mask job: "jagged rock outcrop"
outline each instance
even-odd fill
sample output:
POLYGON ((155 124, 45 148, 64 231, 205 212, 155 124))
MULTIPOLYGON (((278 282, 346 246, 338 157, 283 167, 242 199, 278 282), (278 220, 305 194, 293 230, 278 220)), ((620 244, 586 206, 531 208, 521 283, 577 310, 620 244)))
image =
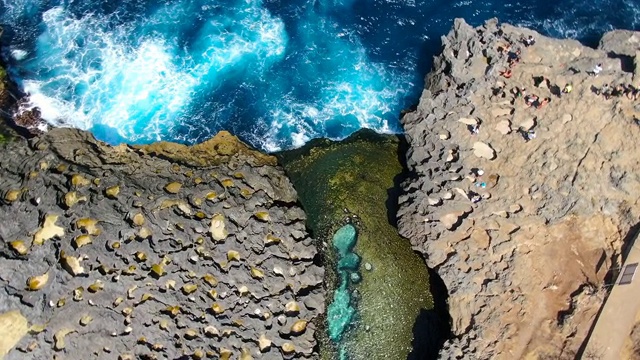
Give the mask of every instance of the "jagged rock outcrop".
POLYGON ((640 217, 640 164, 637 159, 640 130, 634 119, 640 115, 638 103, 623 96, 606 99, 594 91, 604 84, 632 83, 633 73, 623 58, 607 54, 619 48, 606 40, 639 35, 633 32, 605 36, 600 50, 588 48, 575 41, 546 38, 530 30, 489 21, 476 29, 457 18, 452 31, 443 40, 443 54, 436 58, 416 111, 405 115, 402 120, 410 146, 406 159, 414 177, 403 184, 404 194, 400 197, 399 230, 427 260, 447 285, 454 338, 447 342, 440 355, 447 359, 505 359, 538 358, 572 359, 580 347, 603 300, 603 283, 608 270, 618 264, 623 239, 640 217), (544 106, 527 106, 525 99, 530 93, 552 101, 544 106), (531 34, 538 42, 526 48, 520 39, 531 34), (600 62, 604 69, 597 77, 587 74, 600 62), (570 93, 560 93, 568 82, 574 86, 570 93), (509 58, 516 60, 510 74, 509 58), (517 89, 527 89, 520 97, 517 89))
POLYGON ((254 152, 228 133, 222 133, 208 142, 191 148, 168 144, 133 148, 123 145, 112 147, 96 140, 87 132, 69 129, 54 129, 41 137, 2 144, 0 163, 0 287, 0 355, 9 350, 4 359, 41 358, 107 358, 111 359, 164 358, 276 359, 314 356, 316 320, 324 312, 323 269, 314 262, 317 251, 305 228, 305 213, 296 205, 297 194, 272 157, 254 152))
MULTIPOLYGON (((36 107, 32 107, 28 106, 28 97, 19 90, 17 85, 9 76, 2 60, 0 58, 0 109, 2 109, 1 117, 6 118, 14 125, 24 130, 31 135, 38 135, 48 130, 49 126, 41 117, 40 110, 36 107)), ((7 133, 7 127, 3 120, 0 124, 0 132, 7 133)), ((0 26, 0 34, 2 34, 2 29, 0 26)))

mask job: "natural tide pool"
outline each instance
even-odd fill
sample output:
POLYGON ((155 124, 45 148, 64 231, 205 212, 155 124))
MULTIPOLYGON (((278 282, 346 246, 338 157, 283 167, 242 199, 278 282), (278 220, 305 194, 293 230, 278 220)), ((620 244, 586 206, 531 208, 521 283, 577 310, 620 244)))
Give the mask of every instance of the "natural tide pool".
POLYGON ((396 182, 404 169, 399 160, 399 142, 397 137, 378 135, 368 131, 362 131, 340 143, 317 139, 301 149, 278 154, 295 187, 308 218, 308 224, 323 251, 325 268, 327 269, 328 307, 327 318, 319 327, 325 327, 324 335, 321 339, 321 359, 430 359, 437 351, 437 341, 443 335, 432 332, 436 327, 419 323, 425 320, 425 313, 434 311, 433 297, 429 291, 429 274, 423 259, 411 249, 409 241, 400 237, 394 227, 396 182))

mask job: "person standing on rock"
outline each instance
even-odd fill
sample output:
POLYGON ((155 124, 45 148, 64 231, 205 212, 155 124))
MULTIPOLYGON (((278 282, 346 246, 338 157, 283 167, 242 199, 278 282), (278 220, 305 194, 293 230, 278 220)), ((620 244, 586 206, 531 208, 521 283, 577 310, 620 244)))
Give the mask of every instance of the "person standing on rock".
POLYGON ((635 92, 637 91, 635 87, 631 84, 628 84, 628 85, 624 87, 624 94, 629 100, 633 100, 635 92))
POLYGON ((507 69, 505 70, 500 72, 500 76, 501 75, 505 78, 507 79, 511 77, 512 76, 512 72, 511 69, 507 69))
POLYGON ((608 84, 604 84, 602 90, 602 95, 604 96, 605 100, 609 100, 611 98, 612 94, 612 87, 608 84))
POLYGON ((523 129, 525 128, 520 127, 518 130, 518 132, 522 135, 525 140, 525 142, 528 142, 536 138, 536 134, 534 130, 531 129, 527 130, 523 129))
POLYGON ((621 84, 617 84, 619 85, 616 85, 612 92, 612 94, 614 97, 618 97, 623 95, 625 92, 625 87, 621 84))
POLYGON ((535 105, 536 109, 540 109, 544 107, 546 105, 551 101, 551 98, 547 97, 540 101, 535 105))
POLYGON ((508 64, 510 68, 512 68, 517 64, 519 63, 521 59, 520 54, 521 56, 521 51, 522 50, 518 49, 514 52, 509 52, 508 55, 508 64))
POLYGON ((602 65, 601 63, 598 63, 594 68, 591 73, 594 76, 596 76, 603 70, 602 65))
POLYGON ((535 45, 535 40, 533 36, 531 35, 530 35, 526 38, 525 38, 522 40, 526 48, 527 47, 535 45))
POLYGON ((567 83, 564 88, 563 87, 562 93, 568 94, 572 92, 573 87, 571 83, 567 83))
POLYGON ((472 136, 473 135, 478 135, 479 133, 480 124, 477 124, 473 125, 469 125, 468 128, 472 136))
POLYGON ((525 97, 525 102, 528 107, 530 107, 538 102, 539 98, 537 95, 533 94, 525 97))
POLYGON ((534 130, 530 130, 526 132, 527 136, 527 141, 529 141, 535 139, 536 137, 537 136, 535 131, 534 130))

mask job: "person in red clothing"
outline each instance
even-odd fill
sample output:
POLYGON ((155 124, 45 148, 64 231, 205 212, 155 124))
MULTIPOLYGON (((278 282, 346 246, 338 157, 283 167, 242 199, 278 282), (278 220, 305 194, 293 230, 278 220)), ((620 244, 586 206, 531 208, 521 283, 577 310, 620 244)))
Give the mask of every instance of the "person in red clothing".
POLYGON ((541 101, 537 103, 536 108, 539 109, 543 108, 543 107, 551 101, 551 99, 547 97, 548 98, 545 98, 541 101))

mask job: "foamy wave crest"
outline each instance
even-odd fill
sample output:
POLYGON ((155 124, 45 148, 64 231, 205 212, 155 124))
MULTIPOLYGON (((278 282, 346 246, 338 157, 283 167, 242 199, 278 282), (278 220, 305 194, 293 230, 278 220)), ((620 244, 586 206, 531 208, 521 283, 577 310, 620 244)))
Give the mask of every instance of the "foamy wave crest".
POLYGON ((171 126, 171 121, 188 102, 194 86, 197 82, 195 78, 182 71, 173 63, 174 51, 160 38, 146 38, 135 44, 125 42, 131 29, 122 25, 112 30, 106 30, 107 20, 90 14, 78 19, 71 16, 61 7, 56 7, 43 13, 44 32, 38 38, 37 54, 31 66, 38 69, 44 81, 24 80, 24 88, 30 95, 31 105, 39 107, 45 120, 57 126, 63 124, 89 130, 97 123, 112 129, 121 137, 133 142, 144 140, 158 140, 171 126))
POLYGON ((300 39, 307 42, 306 62, 296 69, 297 81, 310 83, 312 93, 302 96, 294 91, 288 92, 286 96, 271 103, 270 107, 268 131, 261 145, 269 151, 275 151, 290 147, 298 147, 304 145, 309 139, 322 136, 337 140, 342 139, 361 128, 367 128, 386 133, 400 132, 396 121, 392 127, 387 120, 397 117, 397 106, 407 94, 412 74, 392 70, 370 60, 363 45, 357 39, 345 37, 330 23, 315 22, 319 26, 311 32, 308 24, 313 23, 310 19, 305 30, 311 37, 300 39), (320 54, 332 54, 321 62, 311 60, 320 54), (333 38, 317 37, 318 33, 333 34, 333 38))
MULTIPOLYGON (((187 113, 197 93, 211 91, 224 77, 226 72, 242 67, 254 66, 259 68, 267 66, 270 60, 279 58, 285 51, 287 38, 283 23, 269 14, 258 1, 243 2, 244 10, 230 16, 227 11, 206 20, 189 48, 181 48, 174 43, 171 36, 154 30, 169 30, 171 23, 163 22, 162 16, 168 13, 180 14, 185 17, 193 15, 180 9, 174 4, 157 10, 157 21, 146 24, 113 24, 108 18, 89 13, 79 18, 68 13, 63 7, 55 7, 43 13, 44 30, 37 40, 36 55, 22 64, 38 73, 38 80, 26 78, 21 82, 24 90, 30 94, 30 106, 40 108, 44 119, 55 126, 69 126, 93 130, 100 138, 112 142, 125 141, 135 143, 172 139, 177 128, 187 120, 187 113), (145 34, 139 38, 131 35, 137 33, 145 34)), ((185 24, 186 18, 170 19, 185 24)))

